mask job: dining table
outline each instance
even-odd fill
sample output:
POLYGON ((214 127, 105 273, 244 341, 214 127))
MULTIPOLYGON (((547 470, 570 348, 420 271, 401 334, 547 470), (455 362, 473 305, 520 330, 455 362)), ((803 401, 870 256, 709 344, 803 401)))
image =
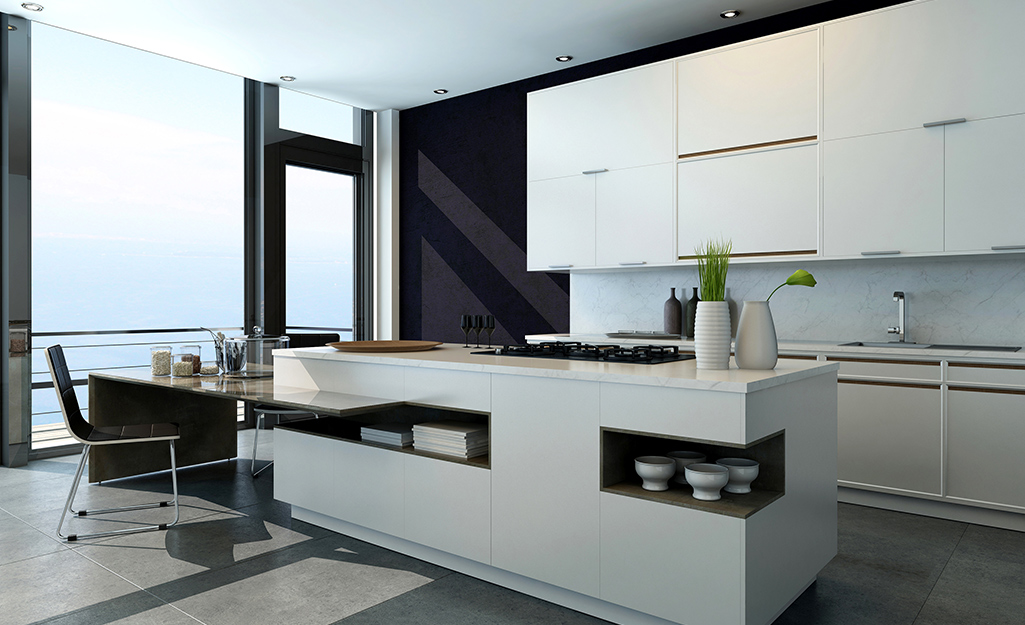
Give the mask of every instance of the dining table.
MULTIPOLYGON (((152 375, 150 368, 140 368, 89 373, 89 422, 97 426, 110 426, 168 422, 178 424, 181 436, 176 448, 177 466, 181 467, 236 458, 238 454, 238 438, 240 402, 302 410, 318 416, 354 416, 400 404, 394 400, 351 394, 275 385, 273 377, 236 377, 225 375, 175 377, 152 375)), ((134 445, 94 446, 90 452, 88 481, 92 483, 170 469, 170 459, 163 443, 145 443, 134 445)))

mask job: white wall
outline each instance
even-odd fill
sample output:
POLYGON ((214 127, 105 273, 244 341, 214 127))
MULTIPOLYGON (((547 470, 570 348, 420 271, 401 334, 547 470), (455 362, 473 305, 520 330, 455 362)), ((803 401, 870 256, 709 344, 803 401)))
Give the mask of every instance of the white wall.
MULTIPOLYGON (((727 277, 728 298, 735 301, 764 299, 796 269, 807 269, 818 279, 817 287, 783 287, 770 300, 779 340, 884 341, 896 339, 885 330, 897 322, 897 305, 891 298, 896 289, 906 292, 909 340, 924 342, 1025 345, 1025 256, 1018 254, 980 257, 814 261, 732 266, 727 277)), ((676 287, 678 298, 685 300, 697 284, 697 268, 689 267, 572 275, 571 281, 570 312, 572 333, 606 332, 629 329, 662 329, 662 309, 671 287, 676 287)), ((734 328, 739 314, 732 304, 734 328)))

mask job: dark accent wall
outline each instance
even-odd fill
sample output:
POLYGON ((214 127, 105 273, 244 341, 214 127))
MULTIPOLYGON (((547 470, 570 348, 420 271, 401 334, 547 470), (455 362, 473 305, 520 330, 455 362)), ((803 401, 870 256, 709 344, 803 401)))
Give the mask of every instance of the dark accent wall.
POLYGON ((526 96, 528 92, 756 38, 901 3, 908 0, 837 0, 554 72, 402 111, 400 115, 400 338, 462 342, 459 314, 494 314, 499 326, 494 337, 496 343, 522 342, 525 334, 569 331, 569 276, 526 271, 526 96))

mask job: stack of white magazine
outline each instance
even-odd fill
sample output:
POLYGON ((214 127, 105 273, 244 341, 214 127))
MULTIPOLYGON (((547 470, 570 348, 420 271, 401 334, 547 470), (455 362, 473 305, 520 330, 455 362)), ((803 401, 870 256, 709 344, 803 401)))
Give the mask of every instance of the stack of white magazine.
POLYGON ((416 450, 451 456, 464 459, 473 458, 488 453, 488 424, 463 422, 459 421, 439 421, 419 424, 413 426, 413 445, 416 450))
POLYGON ((399 447, 410 446, 413 442, 413 426, 408 424, 396 423, 384 423, 380 424, 365 426, 361 427, 361 436, 362 440, 390 446, 399 447))

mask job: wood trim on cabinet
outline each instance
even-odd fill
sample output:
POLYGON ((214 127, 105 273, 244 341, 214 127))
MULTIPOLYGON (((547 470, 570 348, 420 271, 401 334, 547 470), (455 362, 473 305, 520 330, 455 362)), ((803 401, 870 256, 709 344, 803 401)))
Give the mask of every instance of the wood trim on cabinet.
POLYGON ((781 359, 809 360, 814 361, 818 360, 818 356, 800 355, 779 355, 778 357, 781 359))
MULTIPOLYGON (((729 257, 734 258, 764 257, 771 256, 783 256, 806 255, 814 255, 818 254, 818 250, 786 250, 784 251, 758 252, 738 253, 731 253, 729 257)), ((685 256, 678 256, 678 260, 694 260, 699 257, 696 255, 689 255, 685 256)))
POLYGON ((940 390, 942 383, 938 381, 931 384, 925 383, 892 382, 888 381, 852 379, 848 378, 841 378, 837 380, 839 384, 849 384, 893 387, 926 389, 931 389, 940 390))
POLYGON ((940 366, 940 360, 934 361, 897 360, 885 359, 860 358, 844 357, 835 357, 826 355, 827 362, 843 362, 862 363, 885 364, 913 365, 922 366, 940 366))
POLYGON ((682 159, 719 154, 761 148, 785 145, 796 143, 814 141, 818 139, 816 135, 802 137, 752 144, 712 150, 696 152, 684 154, 680 154, 678 158, 682 159))
POLYGON ((955 367, 990 369, 1020 370, 1025 371, 1025 365, 1004 364, 992 363, 972 363, 948 361, 948 366, 955 367))
POLYGON ((955 385, 948 385, 948 391, 975 392, 1020 395, 1025 395, 1025 389, 1002 388, 986 387, 978 387, 955 385))

